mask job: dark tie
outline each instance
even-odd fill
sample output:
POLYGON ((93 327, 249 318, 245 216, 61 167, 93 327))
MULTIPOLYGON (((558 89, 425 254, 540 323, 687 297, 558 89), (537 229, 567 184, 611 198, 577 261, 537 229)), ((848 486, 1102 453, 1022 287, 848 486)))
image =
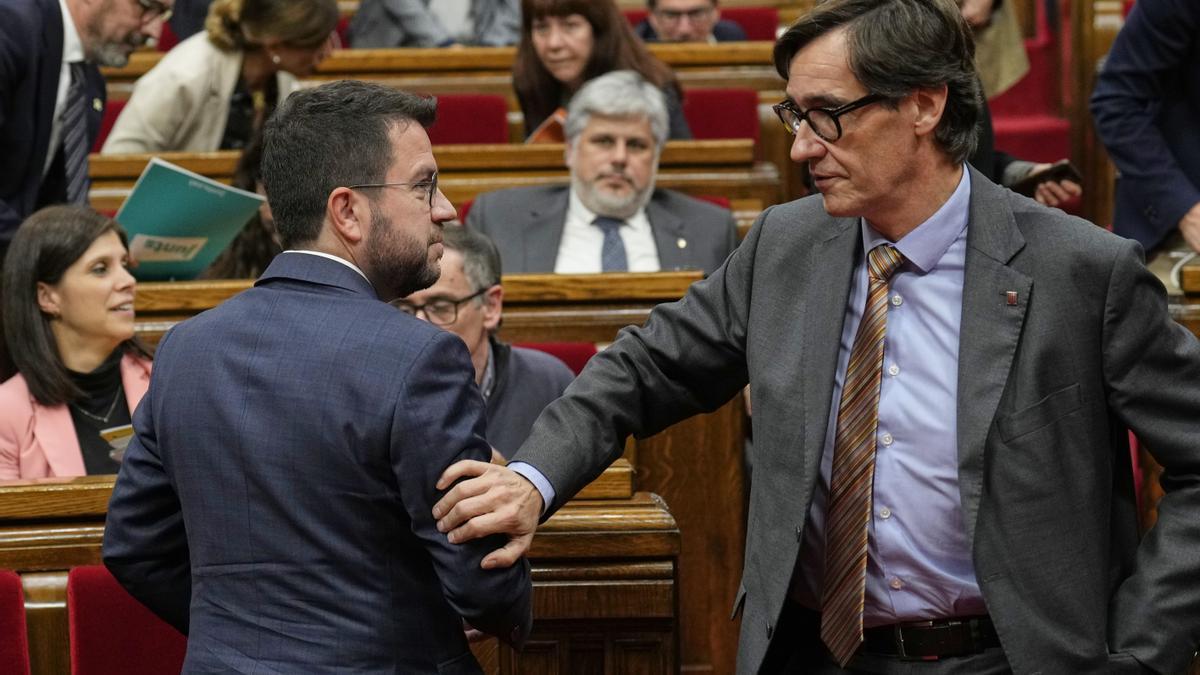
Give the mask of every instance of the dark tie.
POLYGON ((63 117, 63 146, 67 187, 66 195, 68 203, 87 205, 90 180, 88 173, 87 112, 88 98, 85 85, 84 64, 80 62, 70 63, 71 80, 63 117))
POLYGON ((869 287, 864 313, 851 350, 838 410, 830 492, 826 514, 825 576, 822 597, 821 637, 839 665, 845 667, 862 641, 866 567, 868 547, 868 525, 871 514, 881 376, 887 313, 888 279, 905 260, 891 245, 880 245, 871 250, 868 256, 869 287))
POLYGON ((603 231, 604 236, 601 254, 601 264, 603 272, 623 272, 628 271, 628 265, 625 247, 619 231, 624 221, 604 216, 599 216, 592 222, 603 231))

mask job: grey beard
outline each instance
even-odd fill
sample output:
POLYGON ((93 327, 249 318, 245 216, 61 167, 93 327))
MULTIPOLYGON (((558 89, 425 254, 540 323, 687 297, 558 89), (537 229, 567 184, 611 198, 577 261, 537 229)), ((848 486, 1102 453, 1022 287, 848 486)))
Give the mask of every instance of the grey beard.
POLYGON ((118 43, 103 43, 95 49, 91 60, 98 65, 107 67, 120 68, 126 66, 130 57, 118 43))
POLYGON ((586 208, 598 215, 625 220, 631 217, 647 204, 654 189, 654 181, 656 177, 652 175, 650 181, 644 189, 633 193, 626 197, 614 197, 585 183, 573 173, 571 179, 572 189, 586 208))

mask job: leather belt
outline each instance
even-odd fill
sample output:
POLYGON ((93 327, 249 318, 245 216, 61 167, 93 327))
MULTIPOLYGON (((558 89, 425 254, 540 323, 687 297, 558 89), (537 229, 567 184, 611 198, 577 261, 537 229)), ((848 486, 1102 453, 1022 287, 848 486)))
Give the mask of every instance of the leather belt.
POLYGON ((995 627, 988 616, 943 620, 923 621, 868 628, 864 630, 863 652, 914 660, 934 660, 944 657, 960 656, 979 653, 987 649, 1001 646, 995 627))

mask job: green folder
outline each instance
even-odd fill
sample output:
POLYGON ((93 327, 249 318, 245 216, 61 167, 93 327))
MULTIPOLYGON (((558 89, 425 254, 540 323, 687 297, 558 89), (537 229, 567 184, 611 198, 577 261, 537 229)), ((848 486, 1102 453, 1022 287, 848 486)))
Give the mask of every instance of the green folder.
POLYGON ((265 200, 263 196, 226 185, 155 157, 149 162, 115 218, 128 233, 131 257, 137 262, 131 271, 138 280, 192 279, 198 276, 229 244, 265 200))

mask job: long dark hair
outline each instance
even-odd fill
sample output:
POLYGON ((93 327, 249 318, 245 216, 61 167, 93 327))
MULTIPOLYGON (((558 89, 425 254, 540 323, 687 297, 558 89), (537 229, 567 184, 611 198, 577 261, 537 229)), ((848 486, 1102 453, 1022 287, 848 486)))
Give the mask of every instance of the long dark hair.
POLYGON ((558 108, 570 92, 544 66, 534 50, 532 39, 532 22, 547 17, 564 17, 575 13, 583 16, 591 26, 594 38, 593 50, 583 73, 584 82, 613 70, 635 70, 648 81, 665 90, 672 89, 682 101, 682 91, 671 69, 647 51, 644 45, 636 36, 613 0, 522 0, 522 30, 513 68, 513 87, 524 113, 527 134, 558 108))
MULTIPOLYGON (((201 278, 214 279, 235 279, 258 278, 282 248, 277 240, 274 223, 264 221, 257 210, 250 220, 226 248, 202 274, 201 278)), ((233 186, 252 192, 256 191, 261 182, 262 134, 258 131, 244 150, 236 168, 233 180, 233 186)))
MULTIPOLYGON (((37 300, 38 283, 58 284, 69 267, 77 261, 98 238, 110 232, 117 233, 123 245, 128 246, 125 231, 113 220, 85 207, 64 205, 43 208, 25 220, 15 234, 6 256, 3 271, 3 319, 5 337, 11 357, 19 373, 23 375, 31 393, 40 404, 50 406, 63 404, 83 396, 71 378, 58 351, 49 316, 43 312, 37 300)), ((149 350, 135 338, 124 342, 121 346, 149 359, 149 350)))

